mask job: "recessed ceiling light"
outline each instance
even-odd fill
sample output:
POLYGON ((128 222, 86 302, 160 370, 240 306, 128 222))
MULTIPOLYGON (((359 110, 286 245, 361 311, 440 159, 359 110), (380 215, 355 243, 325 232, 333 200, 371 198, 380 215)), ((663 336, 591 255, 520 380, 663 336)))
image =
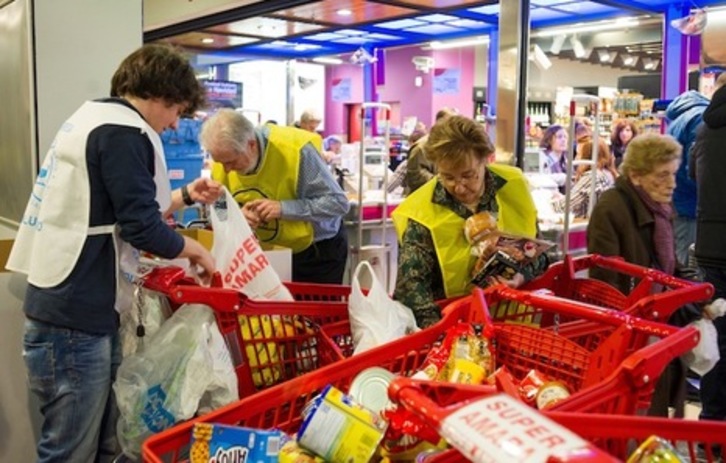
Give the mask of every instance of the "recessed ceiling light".
POLYGON ((206 38, 202 38, 201 41, 202 43, 209 44, 214 43, 214 39, 213 38, 205 37, 206 38))
POLYGON ((349 16, 353 13, 352 12, 350 9, 347 9, 343 8, 345 9, 340 9, 335 12, 339 15, 344 16, 349 16))

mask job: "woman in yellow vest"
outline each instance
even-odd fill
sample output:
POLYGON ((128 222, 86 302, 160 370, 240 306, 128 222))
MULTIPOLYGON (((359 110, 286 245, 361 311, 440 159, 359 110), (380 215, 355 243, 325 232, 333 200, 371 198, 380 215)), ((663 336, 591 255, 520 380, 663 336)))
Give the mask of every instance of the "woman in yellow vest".
MULTIPOLYGON (((478 212, 487 211, 496 216, 499 229, 514 234, 535 237, 537 229, 537 213, 522 172, 517 168, 505 165, 488 165, 488 159, 495 151, 483 125, 463 116, 452 116, 433 126, 426 147, 426 155, 436 166, 438 175, 413 193, 394 211, 393 218, 400 244, 398 273, 394 297, 413 310, 419 327, 429 326, 442 318, 436 300, 464 295, 470 291, 471 271, 475 262, 464 233, 464 223, 467 218, 478 212)), ((511 280, 499 281, 516 288, 545 269, 547 258, 543 255, 511 280)))

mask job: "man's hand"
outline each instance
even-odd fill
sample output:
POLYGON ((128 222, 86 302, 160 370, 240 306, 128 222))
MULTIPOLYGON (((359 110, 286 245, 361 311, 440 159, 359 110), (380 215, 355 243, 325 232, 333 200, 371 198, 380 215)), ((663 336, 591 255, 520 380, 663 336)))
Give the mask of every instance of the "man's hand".
POLYGON ((187 187, 190 197, 196 202, 207 204, 211 204, 220 197, 223 192, 223 188, 220 183, 208 178, 203 178, 201 177, 196 179, 191 183, 187 187))
POLYGON ((268 199, 259 199, 248 202, 244 206, 244 207, 255 213, 260 223, 262 223, 281 218, 281 202, 279 201, 268 199))
POLYGON ((255 229, 261 224, 261 220, 255 210, 250 207, 250 203, 246 203, 241 209, 244 216, 251 228, 255 229))

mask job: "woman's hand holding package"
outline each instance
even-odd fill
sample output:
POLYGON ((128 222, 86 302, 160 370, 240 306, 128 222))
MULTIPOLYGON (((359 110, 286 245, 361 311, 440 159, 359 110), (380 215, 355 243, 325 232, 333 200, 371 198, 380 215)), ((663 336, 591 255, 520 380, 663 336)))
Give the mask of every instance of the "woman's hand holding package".
POLYGON ((525 282, 525 277, 520 273, 516 273, 511 279, 507 279, 500 275, 490 277, 488 281, 490 285, 503 284, 511 288, 515 289, 521 287, 525 282))

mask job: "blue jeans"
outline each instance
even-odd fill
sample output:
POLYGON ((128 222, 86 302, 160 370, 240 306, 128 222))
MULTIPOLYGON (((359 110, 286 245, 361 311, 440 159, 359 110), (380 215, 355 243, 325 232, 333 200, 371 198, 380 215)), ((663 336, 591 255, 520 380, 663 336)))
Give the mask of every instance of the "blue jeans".
POLYGON ((696 231, 697 223, 695 218, 677 216, 674 220, 674 233, 676 248, 676 257, 680 264, 686 266, 688 263, 688 253, 690 245, 696 242, 696 231))
POLYGON ((99 335, 60 327, 35 320, 26 319, 23 356, 28 372, 30 389, 39 399, 43 421, 40 438, 37 446, 38 462, 48 463, 53 462, 110 462, 119 451, 116 436, 117 409, 111 387, 121 358, 121 349, 118 335, 99 335))
MULTIPOLYGON (((726 315, 713 320, 717 330, 720 358, 715 367, 701 378, 700 391, 702 410, 698 418, 708 420, 726 420, 726 315)), ((701 267, 705 281, 711 283, 715 290, 714 298, 726 298, 726 268, 708 267, 701 267)))

